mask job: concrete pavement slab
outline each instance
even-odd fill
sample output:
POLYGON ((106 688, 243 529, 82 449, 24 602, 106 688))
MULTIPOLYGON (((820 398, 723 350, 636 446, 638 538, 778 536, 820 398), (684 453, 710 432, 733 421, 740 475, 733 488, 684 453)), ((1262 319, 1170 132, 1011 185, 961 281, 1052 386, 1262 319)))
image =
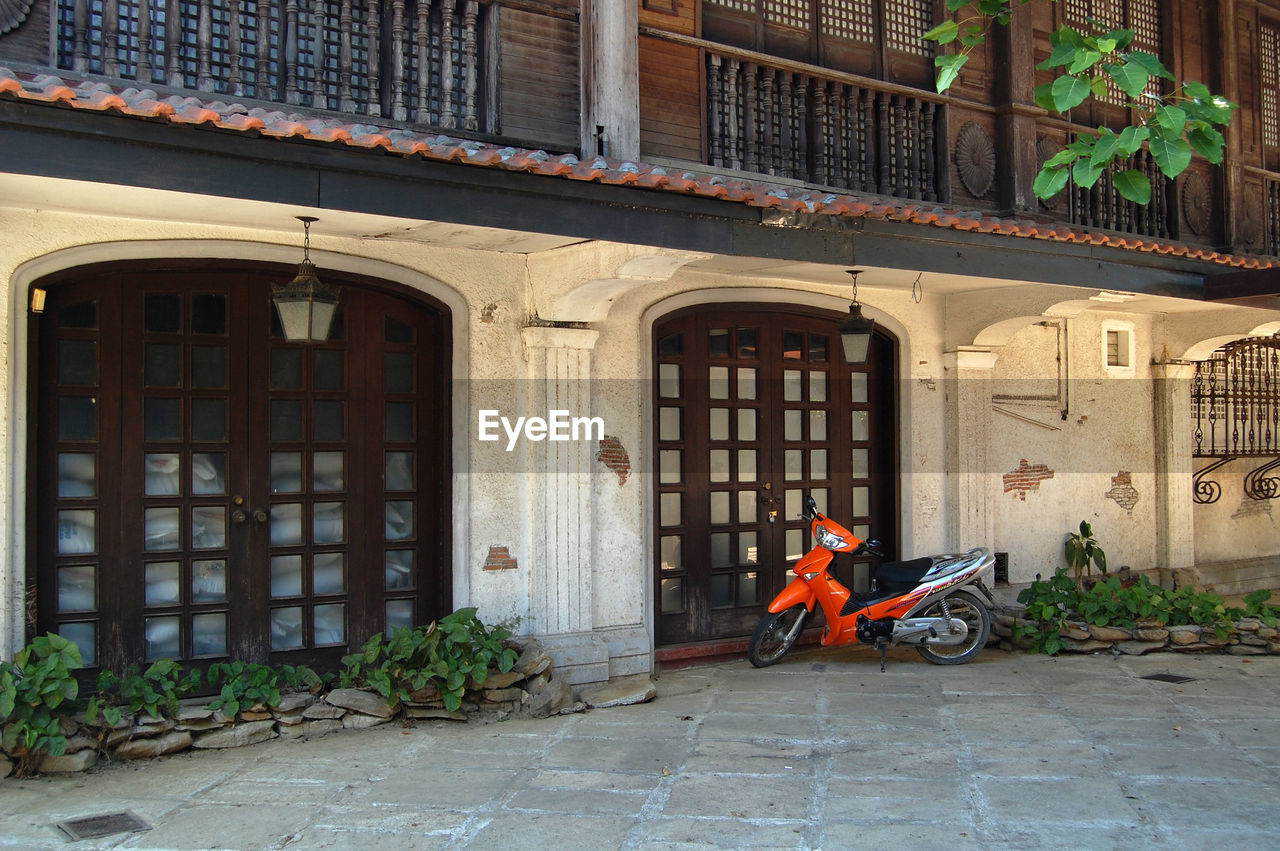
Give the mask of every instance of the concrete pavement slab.
POLYGON ((501 848, 845 848, 940 845, 951 848, 1174 848, 1270 847, 1280 820, 1280 659, 1216 657, 1045 657, 986 651, 972 665, 933 667, 911 652, 890 653, 888 673, 880 674, 878 655, 864 649, 806 650, 767 670, 736 661, 663 674, 653 703, 537 720, 430 722, 333 733, 323 737, 96 767, 83 775, 0 781, 0 848, 501 848), (130 809, 154 826, 153 830, 70 844, 53 825, 59 820, 130 809), (1180 672, 1197 680, 1179 685, 1139 679, 1148 672, 1180 672))

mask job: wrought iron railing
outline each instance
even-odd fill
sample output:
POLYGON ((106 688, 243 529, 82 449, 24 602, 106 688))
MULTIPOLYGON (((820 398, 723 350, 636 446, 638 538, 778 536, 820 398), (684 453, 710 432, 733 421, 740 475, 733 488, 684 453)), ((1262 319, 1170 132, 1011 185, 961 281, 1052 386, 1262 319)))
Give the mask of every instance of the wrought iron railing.
POLYGON ((488 132, 482 76, 488 61, 484 55, 487 0, 206 0, 58 0, 55 38, 57 67, 138 82, 142 86, 158 85, 463 130, 488 132))
POLYGON ((1216 459, 1195 474, 1195 500, 1202 503, 1216 502, 1222 492, 1218 483, 1208 478, 1208 474, 1237 458, 1269 459, 1244 477, 1245 494, 1254 499, 1280 498, 1280 479, 1270 473, 1280 466, 1280 336, 1241 339, 1223 346, 1198 364, 1192 386, 1193 457, 1216 459))

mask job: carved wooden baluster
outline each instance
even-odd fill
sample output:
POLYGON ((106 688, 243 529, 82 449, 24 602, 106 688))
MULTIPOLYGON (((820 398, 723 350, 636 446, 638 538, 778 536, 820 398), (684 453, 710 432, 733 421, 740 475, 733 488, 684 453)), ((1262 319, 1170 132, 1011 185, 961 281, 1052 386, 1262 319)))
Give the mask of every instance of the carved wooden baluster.
POLYGON ((723 154, 721 100, 723 66, 722 57, 717 54, 708 52, 708 80, 707 85, 708 93, 708 143, 709 149, 708 154, 709 164, 716 166, 723 166, 723 154))
POLYGON ((72 51, 73 57, 72 66, 74 70, 81 72, 87 72, 89 67, 88 28, 89 11, 88 6, 88 0, 76 0, 73 12, 73 46, 72 51))
POLYGON ((923 178, 921 142, 922 132, 921 126, 923 113, 922 101, 913 97, 910 102, 909 131, 910 173, 910 197, 914 199, 921 199, 923 195, 923 178))
POLYGON ((182 39, 179 0, 167 0, 165 10, 165 42, 166 64, 166 83, 172 87, 184 87, 184 77, 181 60, 182 52, 182 39))
POLYGON ((421 124, 435 123, 431 108, 430 73, 430 22, 429 18, 430 4, 427 0, 418 0, 416 10, 417 14, 416 23, 417 89, 414 121, 421 124))
POLYGON ((813 150, 813 181, 824 186, 828 184, 830 148, 829 128, 827 117, 826 81, 815 80, 813 86, 814 95, 813 150))
POLYGON ((724 95, 725 99, 725 120, 726 132, 724 141, 726 160, 726 167, 733 169, 741 169, 740 119, 738 105, 738 85, 740 64, 737 59, 730 58, 725 69, 724 95))
POLYGON ((345 113, 353 113, 357 110, 352 87, 353 65, 353 56, 352 33, 354 18, 351 0, 341 0, 340 13, 339 80, 339 109, 345 113))
POLYGON ((271 0, 258 0, 256 11, 256 24, 255 28, 256 50, 253 86, 253 95, 260 99, 272 99, 276 93, 271 90, 270 82, 271 60, 271 46, 274 40, 271 35, 272 5, 271 0))
POLYGON ((757 84, 758 66, 754 63, 746 63, 743 67, 743 91, 744 99, 742 112, 744 125, 744 151, 743 164, 744 170, 751 172, 759 172, 758 107, 758 88, 757 84))
POLYGON ((153 72, 152 57, 153 43, 151 24, 150 0, 140 0, 139 7, 138 32, 138 60, 136 72, 136 79, 145 84, 149 84, 153 82, 152 76, 153 72))
POLYGON ((242 41, 241 21, 239 11, 239 0, 231 0, 228 10, 229 14, 229 40, 228 73, 227 80, 229 93, 235 96, 245 96, 245 89, 241 71, 242 41))
POLYGON ((907 131, 906 116, 907 105, 905 97, 897 94, 894 98, 894 126, 895 136, 894 169, 895 174, 894 187, 894 194, 899 197, 907 197, 909 193, 909 183, 907 145, 909 140, 907 131))
POLYGON ((381 56, 380 48, 381 36, 380 0, 368 0, 368 9, 369 79, 368 83, 369 89, 366 107, 368 116, 377 117, 382 116, 381 99, 381 82, 380 78, 381 56))
POLYGON ((312 44, 312 72, 311 103, 313 108, 328 109, 325 75, 325 59, 327 48, 325 33, 325 19, 324 0, 313 0, 311 16, 312 44))
POLYGON ((877 190, 879 194, 888 195, 892 193, 890 178, 890 161, 892 157, 890 145, 890 104, 888 95, 877 93, 876 97, 878 106, 877 114, 879 143, 877 147, 877 158, 879 169, 877 190))
POLYGON ((454 101, 455 75, 453 65, 453 46, 454 42, 453 25, 455 0, 443 0, 442 8, 441 31, 439 40, 440 50, 441 117, 440 121, 441 127, 452 128, 457 127, 457 122, 454 101))
POLYGON ((849 188, 849 169, 850 157, 848 113, 846 109, 848 86, 833 82, 830 92, 828 103, 828 114, 832 127, 833 139, 832 158, 832 175, 833 183, 842 188, 849 188))
POLYGON ((862 112, 862 120, 859 127, 862 169, 861 173, 862 185, 861 189, 865 192, 877 192, 878 155, 876 112, 877 94, 871 90, 862 90, 860 96, 862 112))
POLYGON ((779 147, 775 144, 777 131, 776 124, 777 111, 775 100, 776 94, 774 86, 777 69, 765 68, 761 76, 761 88, 760 97, 762 104, 761 122, 762 126, 761 141, 761 171, 768 174, 778 174, 776 152, 779 147))
POLYGON ((923 129, 924 135, 924 167, 925 173, 924 200, 929 201, 938 201, 938 195, 936 189, 936 162, 935 129, 937 105, 932 102, 926 102, 924 109, 923 129))
POLYGON ((118 54, 119 50, 119 4, 114 0, 105 0, 103 12, 102 37, 101 45, 103 62, 103 75, 114 77, 119 76, 118 54))
POLYGON ((214 92, 214 81, 211 68, 212 50, 212 27, 211 0, 200 0, 197 34, 197 89, 203 92, 214 92))
MULTIPOLYGON (((286 71, 286 102, 290 104, 300 104, 300 99, 298 75, 299 55, 299 42, 300 38, 298 0, 287 0, 285 8, 285 20, 284 24, 286 28, 285 47, 283 59, 286 71)), ((370 0, 371 4, 377 0, 370 0)))
POLYGON ((779 110, 779 133, 781 144, 781 155, 782 159, 781 176, 789 178, 797 176, 795 170, 795 160, 796 140, 794 130, 796 113, 794 99, 795 84, 793 74, 784 71, 779 92, 780 99, 779 110))
POLYGON ((800 75, 793 97, 795 118, 794 129, 796 135, 795 158, 793 166, 793 174, 804 179, 812 179, 809 166, 812 141, 809 134, 808 107, 808 95, 813 79, 805 75, 800 75))
POLYGON ((405 30, 404 0, 392 0, 391 41, 391 65, 392 71, 391 94, 391 118, 403 122, 407 117, 407 111, 404 99, 405 84, 404 79, 404 52, 405 30))
POLYGON ((479 70, 477 28, 479 5, 477 0, 467 0, 464 21, 463 56, 465 75, 464 128, 470 130, 478 130, 478 111, 477 98, 479 70))

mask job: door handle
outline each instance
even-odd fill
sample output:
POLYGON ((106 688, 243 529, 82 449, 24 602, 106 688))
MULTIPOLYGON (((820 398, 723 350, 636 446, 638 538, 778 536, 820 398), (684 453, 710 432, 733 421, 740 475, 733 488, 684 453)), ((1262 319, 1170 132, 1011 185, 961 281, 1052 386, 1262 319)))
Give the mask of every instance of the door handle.
POLYGON ((232 522, 237 525, 242 524, 246 521, 246 514, 243 510, 237 509, 232 512, 231 517, 232 522))
POLYGON ((254 511, 253 517, 256 523, 261 524, 265 522, 268 518, 266 511, 260 508, 254 511))
POLYGON ((772 482, 766 482, 762 484, 760 489, 765 492, 764 496, 760 497, 759 502, 763 505, 767 506, 776 504, 777 498, 770 495, 772 491, 772 482))

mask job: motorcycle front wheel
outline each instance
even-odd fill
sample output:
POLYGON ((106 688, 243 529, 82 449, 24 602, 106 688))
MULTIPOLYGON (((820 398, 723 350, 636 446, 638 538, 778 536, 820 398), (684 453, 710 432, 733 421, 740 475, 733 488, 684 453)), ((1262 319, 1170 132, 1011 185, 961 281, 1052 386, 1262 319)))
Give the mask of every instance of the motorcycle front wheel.
POLYGON ((956 645, 943 645, 939 644, 921 645, 916 648, 922 657, 931 663, 943 665, 961 664, 971 660, 985 647, 990 633, 991 620, 987 607, 976 597, 965 590, 951 592, 915 617, 944 617, 943 602, 952 618, 959 618, 966 623, 968 630, 964 643, 956 645))
POLYGON ((754 667, 765 667, 779 662, 790 650, 804 628, 809 612, 803 604, 798 604, 779 613, 768 613, 762 619, 753 633, 748 650, 748 659, 754 667))

